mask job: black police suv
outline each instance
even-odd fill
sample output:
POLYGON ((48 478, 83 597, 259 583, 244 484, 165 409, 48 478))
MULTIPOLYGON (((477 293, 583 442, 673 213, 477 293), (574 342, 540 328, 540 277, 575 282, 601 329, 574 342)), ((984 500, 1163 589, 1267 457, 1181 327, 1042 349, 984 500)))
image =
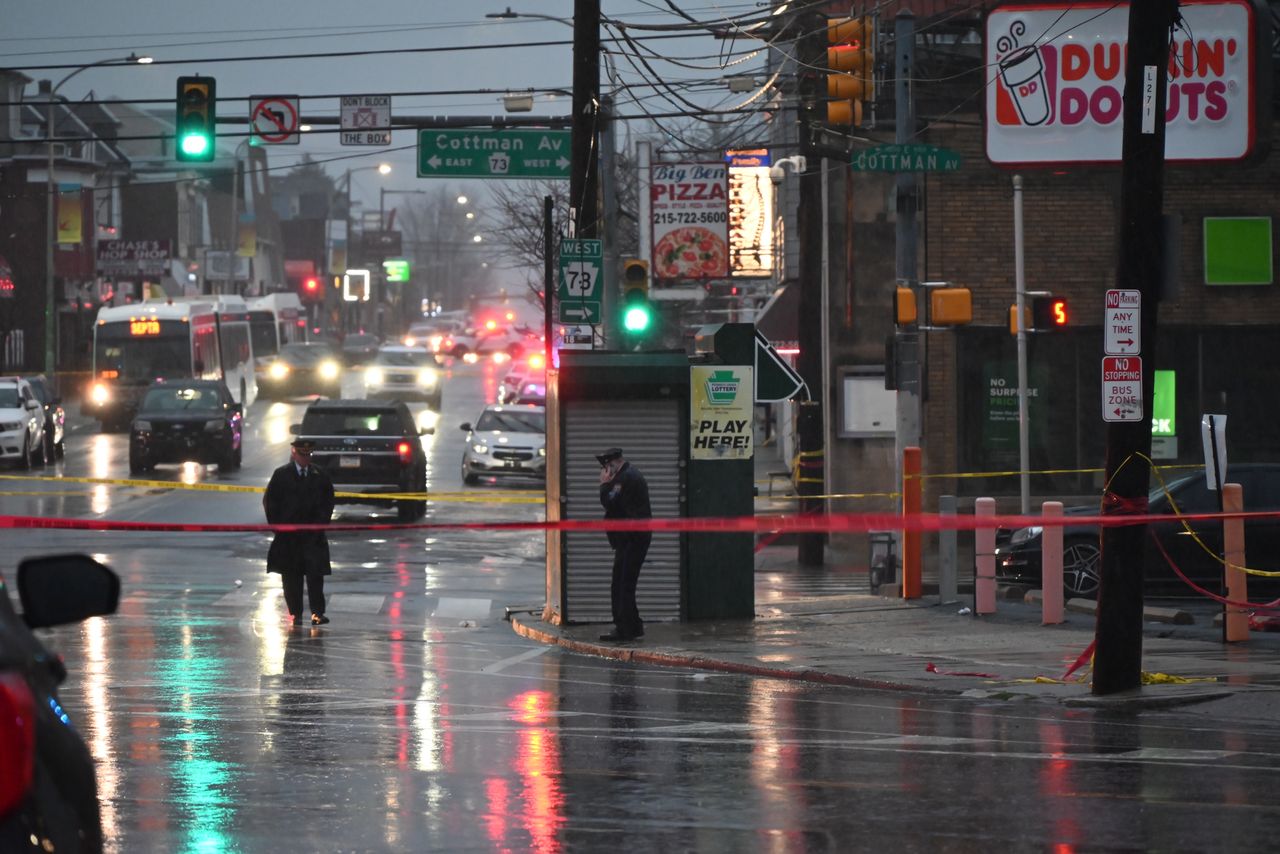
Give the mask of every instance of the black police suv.
POLYGON ((157 380, 146 392, 131 427, 129 450, 129 472, 136 474, 148 471, 159 463, 179 463, 187 461, 218 464, 221 469, 237 469, 241 465, 243 413, 241 405, 233 400, 224 382, 217 380, 157 380))
POLYGON ((420 435, 434 433, 434 428, 419 429, 407 406, 399 400, 386 401, 339 399, 314 401, 306 410, 301 425, 292 425, 291 430, 297 437, 313 441, 312 463, 322 468, 329 474, 337 492, 362 493, 362 498, 339 498, 338 503, 395 504, 400 521, 412 521, 426 514, 426 457, 420 435), (418 493, 424 498, 386 499, 380 495, 418 493))

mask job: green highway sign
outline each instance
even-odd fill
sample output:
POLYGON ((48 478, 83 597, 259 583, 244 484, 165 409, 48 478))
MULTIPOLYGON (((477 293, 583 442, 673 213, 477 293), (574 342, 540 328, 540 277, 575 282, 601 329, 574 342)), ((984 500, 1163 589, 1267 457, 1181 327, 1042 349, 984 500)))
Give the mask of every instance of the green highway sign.
POLYGON ((566 239, 561 239, 558 268, 559 272, 558 285, 559 319, 561 323, 582 324, 599 322, 601 315, 601 273, 603 265, 603 241, 598 239, 566 239))
POLYGON ((543 129, 435 129, 418 131, 418 177, 517 178, 568 178, 570 166, 570 131, 543 129))
POLYGON ((885 172, 951 172, 960 170, 962 159, 958 152, 927 144, 884 144, 852 153, 850 161, 853 171, 885 172))

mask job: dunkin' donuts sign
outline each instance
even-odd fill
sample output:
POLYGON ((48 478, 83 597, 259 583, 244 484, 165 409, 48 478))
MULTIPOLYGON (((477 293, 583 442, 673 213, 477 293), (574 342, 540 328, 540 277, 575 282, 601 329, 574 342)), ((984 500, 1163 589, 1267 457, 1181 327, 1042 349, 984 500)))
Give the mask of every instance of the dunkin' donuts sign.
MULTIPOLYGON (((1121 156, 1126 47, 1129 10, 1128 3, 1063 3, 997 7, 987 18, 985 44, 987 76, 985 125, 987 154, 992 163, 1016 165, 1120 161, 1121 156)), ((1255 109, 1259 58, 1255 7, 1249 0, 1185 1, 1179 5, 1184 24, 1174 32, 1168 64, 1168 89, 1166 109, 1166 160, 1242 160, 1253 152, 1256 141, 1255 109)))

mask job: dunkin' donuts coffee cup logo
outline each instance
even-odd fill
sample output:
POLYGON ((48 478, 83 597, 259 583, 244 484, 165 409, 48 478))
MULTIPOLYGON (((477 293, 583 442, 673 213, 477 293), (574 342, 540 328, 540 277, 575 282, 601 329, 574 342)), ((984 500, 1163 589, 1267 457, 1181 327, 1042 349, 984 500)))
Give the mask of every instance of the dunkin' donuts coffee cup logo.
MULTIPOLYGON (((1121 144, 1126 66, 1128 5, 1084 2, 998 7, 988 16, 986 49, 989 83, 986 121, 989 157, 996 162, 1079 162, 1119 160, 1121 144)), ((1184 22, 1173 34, 1168 61, 1165 111, 1167 158, 1172 160, 1227 159, 1245 157, 1253 148, 1255 134, 1252 119, 1255 67, 1252 35, 1257 27, 1252 6, 1244 0, 1188 0, 1179 6, 1184 22)))

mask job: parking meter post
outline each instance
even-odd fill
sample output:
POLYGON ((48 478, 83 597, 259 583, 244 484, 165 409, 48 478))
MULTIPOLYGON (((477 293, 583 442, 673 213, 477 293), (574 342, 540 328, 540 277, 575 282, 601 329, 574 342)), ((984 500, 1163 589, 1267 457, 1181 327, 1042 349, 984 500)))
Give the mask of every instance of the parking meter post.
MULTIPOLYGON (((954 527, 946 526, 939 531, 938 538, 939 573, 939 604, 945 604, 957 601, 958 597, 957 588, 957 532, 954 527)), ((957 513, 957 501, 955 496, 944 495, 939 497, 939 515, 947 522, 953 521, 957 513)))
MULTIPOLYGON (((974 613, 978 615, 996 613, 995 585, 995 549, 996 529, 989 524, 984 525, 980 524, 975 530, 975 602, 974 613)), ((994 498, 982 497, 975 500, 975 515, 978 519, 994 517, 996 505, 994 498)))
POLYGON ((1063 503, 1056 501, 1045 501, 1042 506, 1042 517, 1046 523, 1042 526, 1041 542, 1042 580, 1042 625, 1060 624, 1064 621, 1063 552, 1063 529, 1061 525, 1054 524, 1054 520, 1062 518, 1063 512, 1063 503))
MULTIPOLYGON (((1234 602, 1247 602, 1247 576, 1241 568, 1245 565, 1245 543, 1243 518, 1223 518, 1223 536, 1226 585, 1226 598, 1234 602)), ((1226 642, 1242 642, 1248 640, 1249 630, 1247 609, 1224 604, 1224 638, 1226 642)), ((1238 513, 1243 511, 1242 486, 1235 483, 1226 483, 1221 492, 1224 513, 1238 513)))

